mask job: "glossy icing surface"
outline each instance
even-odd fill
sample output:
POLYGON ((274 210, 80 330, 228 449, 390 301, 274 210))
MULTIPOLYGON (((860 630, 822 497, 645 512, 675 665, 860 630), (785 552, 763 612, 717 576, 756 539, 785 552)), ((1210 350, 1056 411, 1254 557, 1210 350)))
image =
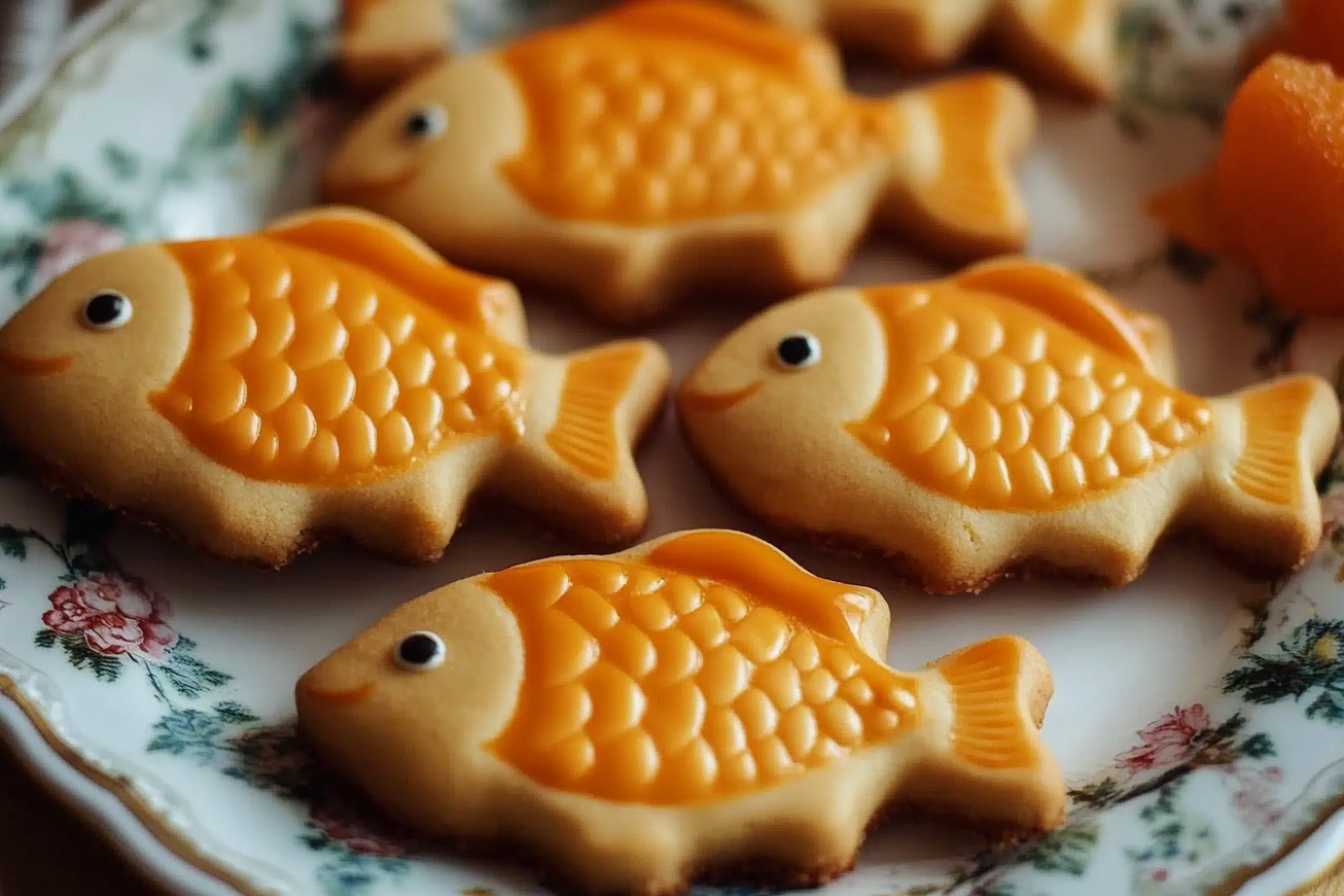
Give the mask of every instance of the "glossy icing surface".
POLYGON ((1290 485, 1313 472, 1305 468, 1295 443, 1301 420, 1312 400, 1313 387, 1310 381, 1302 379, 1289 382, 1281 390, 1253 392, 1241 401, 1247 419, 1258 421, 1258 426, 1247 428, 1245 448, 1232 471, 1232 481, 1248 495, 1270 503, 1299 507, 1303 501, 1300 491, 1290 485))
POLYGON ((999 769, 1025 767, 1039 759, 1039 744, 1024 727, 1019 712, 1018 675, 1022 667, 1021 646, 1015 639, 995 638, 972 646, 939 663, 937 667, 951 686, 953 709, 952 748, 959 757, 979 767, 999 769), (985 737, 991 731, 997 736, 985 737))
POLYGON ((631 224, 654 224, 726 214, 778 210, 800 205, 867 161, 887 152, 902 138, 900 119, 881 105, 851 97, 808 56, 809 39, 708 5, 657 2, 632 6, 573 27, 553 30, 521 41, 502 51, 501 59, 517 81, 529 110, 529 132, 525 149, 503 167, 518 191, 540 210, 557 217, 595 219, 631 224))
POLYGON ((742 539, 711 532, 689 552, 724 551, 712 565, 743 563, 749 568, 744 579, 800 590, 762 595, 732 584, 672 568, 656 552, 645 561, 558 560, 509 569, 483 580, 512 610, 522 631, 527 668, 513 719, 491 749, 538 782, 560 789, 613 800, 676 804, 749 792, 821 766, 911 729, 920 719, 914 680, 873 661, 854 641, 813 629, 789 609, 831 602, 827 584, 790 565, 791 574, 763 568, 754 556, 734 557, 742 539))
POLYGON ((617 474, 620 457, 620 444, 615 431, 615 407, 625 394, 644 353, 640 347, 632 346, 577 360, 568 366, 562 388, 561 401, 562 413, 546 437, 547 445, 578 470, 595 479, 608 479, 617 474))
POLYGON ((884 393, 868 418, 848 427, 870 450, 922 485, 979 508, 1028 511, 1052 510, 1099 495, 1147 472, 1174 453, 1197 443, 1212 426, 1212 415, 1205 401, 1165 385, 1135 362, 1103 347, 1042 311, 998 295, 943 283, 935 285, 870 289, 867 298, 886 328, 888 371, 884 393))
POLYGON ((493 434, 514 438, 522 431, 521 352, 420 299, 378 272, 271 236, 262 235, 167 245, 187 276, 195 311, 190 352, 170 385, 152 401, 193 443, 213 459, 253 478, 319 484, 376 478, 405 467, 456 438, 493 434))

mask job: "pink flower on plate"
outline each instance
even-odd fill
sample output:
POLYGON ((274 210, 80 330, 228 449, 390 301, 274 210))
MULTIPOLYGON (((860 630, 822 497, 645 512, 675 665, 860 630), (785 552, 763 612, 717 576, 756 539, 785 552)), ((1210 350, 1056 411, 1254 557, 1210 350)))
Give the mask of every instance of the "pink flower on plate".
POLYGON ((52 607, 43 614, 42 621, 50 629, 61 634, 82 634, 88 648, 109 657, 130 654, 160 662, 177 642, 178 634, 165 620, 170 614, 170 607, 166 598, 138 580, 107 573, 94 573, 71 584, 60 587, 48 596, 52 607))
POLYGON ((416 842, 414 835, 380 816, 359 798, 345 794, 339 786, 325 790, 310 807, 310 821, 325 835, 353 852, 369 855, 388 857, 402 857, 415 850, 416 842))
POLYGON ((1197 750, 1193 743, 1195 736, 1211 727, 1209 717, 1204 705, 1197 703, 1185 708, 1175 707, 1172 712, 1164 715, 1138 732, 1141 744, 1115 758, 1115 764, 1133 773, 1156 768, 1163 768, 1175 765, 1189 758, 1197 750))
POLYGON ((1283 781, 1282 769, 1277 765, 1254 769, 1245 769, 1234 765, 1229 771, 1239 785, 1234 795, 1233 804, 1244 823, 1253 828, 1264 828, 1274 826, 1282 818, 1283 808, 1277 798, 1276 789, 1283 781))
POLYGON ((42 250, 34 272, 33 289, 38 291, 53 279, 88 257, 119 248, 125 244, 125 237, 121 232, 100 222, 90 219, 77 218, 58 221, 49 225, 44 238, 42 250))

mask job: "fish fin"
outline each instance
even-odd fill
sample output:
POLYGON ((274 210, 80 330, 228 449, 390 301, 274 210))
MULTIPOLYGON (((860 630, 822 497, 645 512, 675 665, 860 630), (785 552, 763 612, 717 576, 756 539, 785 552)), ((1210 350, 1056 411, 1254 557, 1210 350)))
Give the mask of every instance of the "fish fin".
POLYGON ((649 551, 648 559, 657 566, 693 576, 711 579, 741 589, 778 610, 802 620, 809 629, 858 647, 871 656, 880 657, 885 653, 890 623, 889 609, 879 594, 871 589, 825 579, 812 574, 773 545, 748 534, 726 530, 699 530, 675 535, 660 541, 649 551))
POLYGON ((523 438, 513 450, 496 484, 518 501, 533 506, 567 528, 603 543, 622 543, 641 532, 647 515, 647 497, 633 458, 634 444, 655 418, 661 406, 669 375, 666 354, 650 340, 630 340, 602 346, 561 359, 537 358, 535 364, 552 368, 531 370, 528 418, 523 438))
POLYGON ((916 70, 946 67, 960 57, 989 22, 999 0, 958 0, 954 2, 873 2, 869 0, 840 0, 825 3, 825 28, 843 45, 858 45, 895 59, 903 68, 916 70))
POLYGON ((1174 385, 1179 381, 1179 371, 1175 355, 1173 338, 1169 323, 1161 316, 1126 308, 1125 313, 1128 321, 1147 353, 1151 366, 1151 372, 1166 383, 1174 385))
POLYGON ((452 266, 404 227, 371 213, 349 207, 329 206, 285 217, 269 225, 263 233, 269 238, 325 254, 369 270, 462 324, 482 330, 509 343, 520 344, 526 341, 525 320, 516 289, 506 281, 486 277, 452 266))
POLYGON ((1007 0, 1001 4, 992 26, 996 46, 1010 57, 1014 67, 1029 74, 1032 79, 1064 90, 1081 99, 1096 100, 1109 96, 1114 91, 1116 69, 1113 43, 1118 9, 1116 0, 1007 0))
POLYGON ((998 636, 957 651, 931 664, 945 684, 949 703, 947 746, 939 748, 920 775, 912 775, 909 786, 916 801, 947 806, 949 797, 967 801, 967 811, 977 818, 1031 829, 1053 828, 1063 817, 1065 802, 1062 774, 1040 738, 1039 729, 1053 689, 1049 667, 1040 653, 1028 642, 1016 636, 998 636))
POLYGON ((952 708, 951 740, 953 752, 962 760, 983 768, 1004 768, 1027 767, 1035 762, 1041 750, 1038 731, 1053 690, 1050 673, 1043 657, 1025 640, 1011 635, 990 639, 962 649, 937 660, 933 665, 951 688, 952 708))
POLYGON ((1196 250, 1212 254, 1228 254, 1231 247, 1221 231, 1218 221, 1214 178, 1212 172, 1206 172, 1170 186, 1154 194, 1147 203, 1147 211, 1167 229, 1171 236, 1196 250))
POLYGON ((966 75, 902 94, 882 103, 877 110, 899 122, 891 131, 899 136, 898 156, 905 162, 898 167, 878 211, 893 226, 905 229, 931 249, 956 260, 970 260, 1022 249, 1026 239, 1027 219, 1024 201, 1011 169, 1027 145, 1035 126, 1035 109, 1030 95, 1017 81, 1001 75, 966 75))
POLYGON ((1339 431, 1339 403, 1331 387, 1319 377, 1299 375, 1282 378, 1212 401, 1215 418, 1214 460, 1205 480, 1213 495, 1194 511, 1201 523, 1222 544, 1273 570, 1291 569, 1304 561, 1317 545, 1321 534, 1321 512, 1314 477, 1325 466, 1339 431))
POLYGON ((1000 295, 1045 314, 1057 322, 1073 330, 1092 342, 1137 364, 1148 372, 1157 374, 1147 345, 1131 313, 1099 287, 1060 266, 1018 257, 991 260, 973 266, 952 278, 956 285, 1000 295))
POLYGON ((710 44, 744 55, 784 73, 832 88, 844 88, 843 68, 834 46, 821 37, 714 4, 687 3, 682 0, 636 0, 593 20, 625 28, 652 32, 657 35, 674 35, 710 44))

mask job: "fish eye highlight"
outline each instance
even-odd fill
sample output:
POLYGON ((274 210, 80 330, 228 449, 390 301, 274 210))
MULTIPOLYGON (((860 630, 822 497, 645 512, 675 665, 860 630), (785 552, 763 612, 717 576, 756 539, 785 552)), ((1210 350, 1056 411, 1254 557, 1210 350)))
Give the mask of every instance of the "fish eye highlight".
POLYGON ((440 105, 427 105, 414 110, 406 117, 403 126, 406 136, 415 140, 425 140, 434 137, 443 132, 447 123, 447 116, 445 111, 440 105))
POLYGON ((86 326, 99 330, 107 330, 121 327, 131 319, 133 311, 131 300, 123 294, 112 290, 104 290, 95 294, 87 300, 82 310, 82 319, 86 326))
POLYGON ((821 345, 814 335, 806 332, 798 332, 786 336, 775 346, 774 357, 777 366, 785 370, 797 370, 812 366, 821 359, 821 345))
POLYGON ((418 631, 403 637, 394 650, 394 660, 399 667, 411 671, 426 671, 436 668, 442 664, 446 656, 446 647, 439 636, 430 631, 418 631))

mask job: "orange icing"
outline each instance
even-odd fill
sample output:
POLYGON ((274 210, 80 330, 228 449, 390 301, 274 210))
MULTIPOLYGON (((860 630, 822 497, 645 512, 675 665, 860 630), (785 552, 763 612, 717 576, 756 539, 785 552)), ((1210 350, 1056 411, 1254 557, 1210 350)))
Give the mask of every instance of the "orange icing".
POLYGON ((1000 637, 974 645, 938 662, 936 666, 950 686, 953 704, 951 739, 953 751, 963 759, 981 768, 998 769, 1029 767, 1038 761, 1040 750, 1035 728, 1020 709, 1022 646, 1015 638, 1000 637))
POLYGON ((929 287, 872 288, 866 295, 886 328, 889 368, 884 393, 866 420, 847 426, 868 448, 920 485, 978 508, 1021 511, 1052 510, 1095 498, 1151 470, 1176 452, 1197 442, 1213 425, 1206 402, 1161 383, 1133 360, 1107 350, 1040 310, 1003 297, 950 283, 929 287))
POLYGON ((897 118, 883 105, 851 97, 805 58, 807 49, 815 46, 804 37, 704 4, 648 3, 525 39, 501 51, 501 59, 518 83, 529 113, 527 145, 502 168, 519 192, 541 211, 555 216, 647 225, 729 214, 789 209, 803 204, 870 160, 887 153, 902 139, 897 118))
MULTIPOLYGON (((859 647, 811 628, 789 609, 802 607, 811 596, 829 596, 831 583, 820 583, 795 566, 791 576, 766 575, 760 580, 789 590, 759 595, 732 583, 680 572, 650 558, 648 562, 585 560, 546 561, 494 574, 485 581, 515 613, 524 639, 526 672, 513 719, 491 747, 500 757, 543 785, 600 798, 668 805, 721 797, 762 789, 912 729, 919 721, 915 681, 872 660, 859 647)), ((685 551, 715 569, 733 562, 707 552, 740 550, 741 540, 713 532, 707 540, 685 551)))
POLYGON ((522 352, 449 317, 442 311, 376 271, 270 236, 261 235, 167 245, 189 281, 195 315, 189 352, 172 383, 152 400, 192 443, 215 460, 252 478, 300 483, 327 484, 375 479, 406 467, 456 438, 496 434, 516 438, 522 431, 522 352))
POLYGON ((1259 67, 1239 89, 1227 112, 1222 146, 1214 168, 1214 200, 1218 223, 1228 242, 1250 262, 1274 298, 1288 307, 1308 312, 1344 311, 1340 285, 1344 280, 1344 110, 1344 78, 1337 77, 1328 66, 1312 64, 1284 56, 1274 56, 1259 67))
MULTIPOLYGON (((764 384, 764 380, 758 380, 740 388, 718 393, 708 392, 699 392, 684 388, 678 395, 678 402, 681 407, 689 410, 710 413, 722 412, 731 408, 753 396, 764 384)), ((693 380, 694 375, 687 380, 693 380)))
POLYGON ((64 355, 48 357, 32 357, 8 353, 0 353, 0 367, 11 373, 23 376, 42 376, 55 374, 67 370, 74 361, 73 355, 64 355))
POLYGON ((1316 385, 1306 378, 1284 383, 1277 388, 1253 391, 1242 399, 1242 408, 1247 421, 1245 445, 1231 474, 1234 484, 1246 494, 1270 503, 1297 507, 1301 502, 1300 482, 1310 477, 1298 448, 1304 419, 1317 391, 1316 385))
POLYGON ((617 474, 621 454, 615 426, 617 406, 623 398, 645 352, 640 346, 628 346, 600 352, 576 360, 568 366, 561 393, 560 408, 556 422, 546 438, 549 447, 576 469, 595 479, 609 479, 617 474))
POLYGON ((265 235, 333 257, 380 274, 401 290, 432 306, 458 323, 474 329, 493 330, 513 304, 513 288, 505 281, 481 276, 448 264, 405 232, 385 221, 327 213, 301 217, 268 229, 265 235))

